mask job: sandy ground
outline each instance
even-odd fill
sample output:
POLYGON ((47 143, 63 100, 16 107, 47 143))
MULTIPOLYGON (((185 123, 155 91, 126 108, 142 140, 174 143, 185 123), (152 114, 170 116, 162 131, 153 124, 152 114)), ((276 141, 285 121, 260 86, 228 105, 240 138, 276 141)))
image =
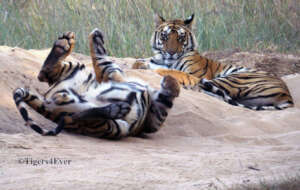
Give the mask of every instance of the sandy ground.
MULTIPOLYGON (((12 95, 13 89, 17 87, 29 86, 34 90, 42 92, 47 88, 46 84, 39 83, 36 78, 39 69, 49 50, 26 50, 1 46, 0 51, 0 85, 1 89, 0 116, 0 189, 139 189, 227 189, 235 184, 252 184, 264 180, 271 182, 283 180, 287 176, 300 175, 300 75, 296 74, 283 77, 290 89, 296 103, 296 107, 280 111, 263 111, 259 112, 231 106, 221 101, 207 95, 182 89, 181 95, 176 101, 163 129, 157 133, 144 138, 126 138, 120 141, 113 141, 93 138, 66 133, 62 133, 56 137, 43 137, 36 134, 26 127, 13 102, 12 95)), ((139 71, 127 70, 128 75, 141 77, 155 87, 159 86, 160 77, 150 71, 139 71)), ((268 54, 263 59, 280 64, 281 58, 288 61, 283 67, 293 67, 298 73, 297 66, 300 62, 300 57, 289 55, 276 55, 278 60, 271 59, 268 54)), ((258 57, 248 53, 238 52, 219 59, 230 61, 243 54, 239 64, 244 60, 249 63, 249 56, 258 57)), ((54 127, 53 123, 49 122, 35 114, 33 118, 46 128, 54 127)), ((89 57, 77 54, 73 54, 72 60, 76 59, 89 63, 89 57)), ((252 60, 254 65, 259 63, 252 60)))

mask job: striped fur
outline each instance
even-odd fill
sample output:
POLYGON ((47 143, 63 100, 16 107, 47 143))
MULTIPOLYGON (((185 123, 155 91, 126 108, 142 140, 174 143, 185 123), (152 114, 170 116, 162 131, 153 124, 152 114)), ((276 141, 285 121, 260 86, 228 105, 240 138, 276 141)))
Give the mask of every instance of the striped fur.
POLYGON ((145 83, 137 79, 130 79, 125 77, 123 72, 115 63, 111 62, 106 59, 106 51, 103 45, 103 34, 96 28, 89 36, 91 51, 91 55, 94 67, 94 70, 87 68, 84 64, 72 62, 65 62, 64 60, 71 52, 75 44, 75 36, 73 32, 66 33, 56 41, 39 74, 38 79, 49 84, 49 88, 42 98, 27 89, 22 88, 18 88, 14 91, 13 96, 17 107, 26 124, 39 134, 46 135, 58 135, 63 129, 65 130, 90 136, 117 139, 127 136, 137 136, 143 133, 150 133, 158 131, 167 117, 169 109, 171 109, 174 98, 178 96, 179 92, 179 86, 177 82, 173 77, 169 76, 164 77, 162 81, 160 90, 154 90, 145 83), (48 131, 43 129, 31 119, 28 113, 27 105, 46 118, 58 124, 55 129, 48 131))
POLYGON ((156 29, 151 39, 151 43, 154 54, 152 58, 138 60, 133 66, 133 68, 154 69, 163 76, 167 75, 171 75, 177 79, 183 86, 191 86, 204 91, 209 94, 219 98, 232 105, 244 107, 255 110, 264 110, 275 109, 279 110, 294 106, 293 100, 289 91, 285 83, 280 79, 265 72, 240 66, 236 66, 228 64, 223 64, 206 58, 200 55, 196 50, 197 44, 191 27, 194 15, 185 20, 173 20, 167 21, 158 16, 156 19, 156 29))

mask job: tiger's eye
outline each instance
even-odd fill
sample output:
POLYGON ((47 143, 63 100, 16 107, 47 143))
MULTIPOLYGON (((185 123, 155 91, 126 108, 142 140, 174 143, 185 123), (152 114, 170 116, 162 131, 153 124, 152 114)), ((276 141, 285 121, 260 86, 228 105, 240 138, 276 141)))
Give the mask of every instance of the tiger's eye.
POLYGON ((163 41, 167 41, 168 39, 168 37, 166 33, 161 33, 160 39, 163 41))
POLYGON ((182 34, 178 36, 178 41, 183 42, 185 39, 185 34, 182 34))

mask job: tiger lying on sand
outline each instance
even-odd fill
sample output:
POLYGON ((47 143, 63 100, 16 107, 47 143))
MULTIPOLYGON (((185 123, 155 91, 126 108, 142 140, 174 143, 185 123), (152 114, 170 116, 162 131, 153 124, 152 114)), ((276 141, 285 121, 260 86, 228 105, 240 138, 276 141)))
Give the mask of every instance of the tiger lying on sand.
POLYGON ((114 63, 106 59, 106 51, 104 47, 103 34, 96 28, 89 36, 90 51, 94 68, 94 70, 87 68, 84 64, 72 62, 64 62, 64 60, 72 51, 75 45, 75 34, 71 32, 64 33, 55 43, 50 53, 45 61, 39 74, 38 79, 49 84, 49 90, 41 97, 24 88, 18 88, 14 90, 13 97, 20 112, 27 125, 40 134, 45 135, 56 135, 60 133, 62 129, 73 132, 90 136, 101 137, 116 139, 127 136, 137 136, 146 133, 156 132, 160 129, 166 118, 175 98, 179 95, 179 85, 175 79, 170 76, 166 76, 162 79, 160 90, 155 90, 142 81, 137 79, 130 79, 125 77, 123 71, 114 63), (34 110, 46 118, 58 124, 54 130, 46 131, 39 126, 29 117, 26 105, 30 106, 34 110))
POLYGON ((236 66, 228 64, 223 64, 206 58, 200 55, 197 51, 197 43, 194 35, 192 32, 192 25, 194 14, 185 20, 166 20, 157 15, 156 20, 156 27, 151 40, 151 44, 154 56, 147 59, 141 59, 134 63, 133 69, 153 69, 162 76, 170 75, 174 77, 184 86, 200 87, 198 88, 211 95, 219 98, 232 105, 244 107, 255 110, 263 110, 274 109, 281 110, 290 107, 294 105, 291 95, 285 83, 279 78, 272 76, 265 72, 240 66, 236 66))

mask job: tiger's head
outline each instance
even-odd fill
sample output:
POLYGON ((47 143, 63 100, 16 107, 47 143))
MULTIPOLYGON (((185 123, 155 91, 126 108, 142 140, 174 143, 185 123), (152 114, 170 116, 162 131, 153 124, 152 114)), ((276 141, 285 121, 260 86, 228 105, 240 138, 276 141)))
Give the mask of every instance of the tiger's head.
POLYGON ((192 23, 194 18, 194 14, 193 14, 185 20, 176 19, 174 20, 166 20, 157 14, 155 20, 156 27, 155 31, 151 39, 151 43, 153 52, 161 58, 165 60, 176 60, 186 53, 195 49, 196 49, 197 43, 194 35, 192 32, 192 23))

